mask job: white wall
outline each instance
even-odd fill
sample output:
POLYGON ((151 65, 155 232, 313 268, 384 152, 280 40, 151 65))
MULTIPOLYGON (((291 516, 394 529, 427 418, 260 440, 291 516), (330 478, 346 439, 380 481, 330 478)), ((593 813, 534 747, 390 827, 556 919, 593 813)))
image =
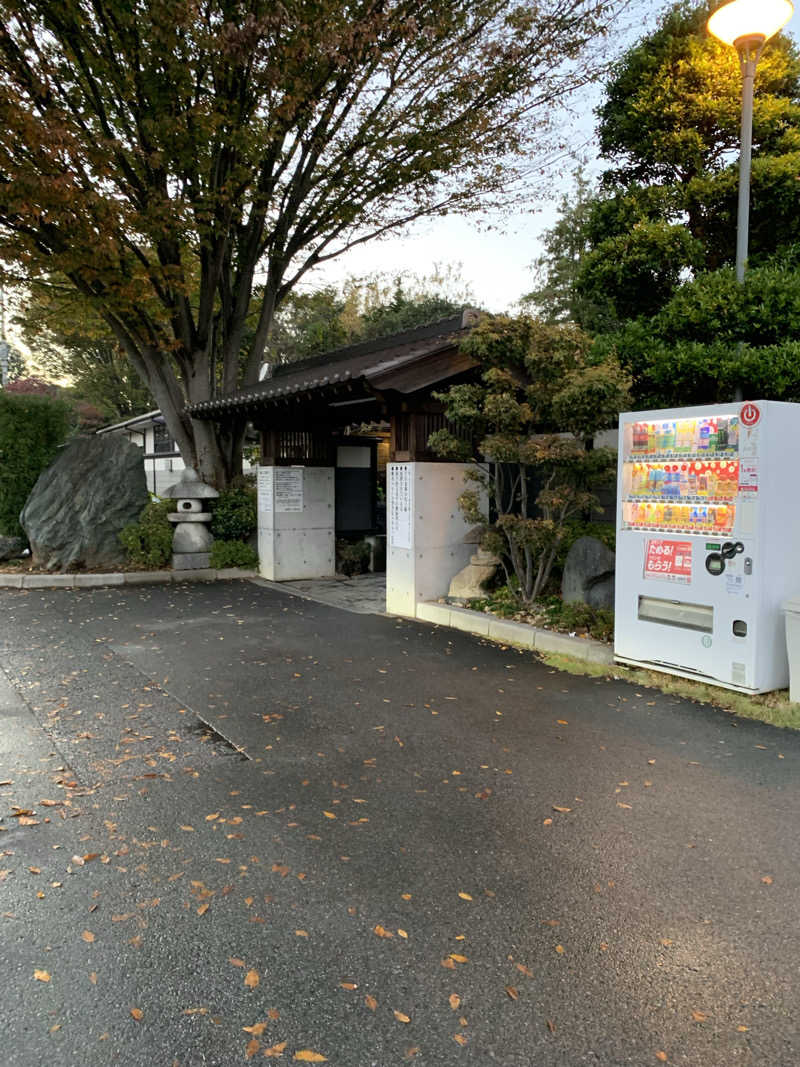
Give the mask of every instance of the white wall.
POLYGON ((458 507, 457 499, 467 486, 463 477, 470 464, 413 462, 387 465, 387 612, 416 618, 417 604, 446 596, 452 577, 466 566, 475 549, 474 545, 464 543, 463 539, 469 528, 458 507))
POLYGON ((258 467, 258 547, 261 576, 274 581, 335 576, 335 475, 333 467, 258 467), (283 471, 300 480, 303 510, 294 510, 297 501, 282 499, 279 486, 283 471))

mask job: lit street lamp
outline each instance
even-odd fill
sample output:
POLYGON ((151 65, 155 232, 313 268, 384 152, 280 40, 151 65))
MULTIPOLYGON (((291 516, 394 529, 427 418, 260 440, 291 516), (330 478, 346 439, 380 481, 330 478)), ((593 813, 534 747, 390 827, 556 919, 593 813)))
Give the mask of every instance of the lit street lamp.
POLYGON ((751 168, 753 101, 754 81, 756 66, 765 42, 786 25, 793 13, 793 4, 788 0, 729 0, 711 15, 707 24, 709 32, 723 42, 736 48, 743 76, 740 164, 737 229, 736 269, 738 282, 743 283, 748 250, 750 172, 751 168))

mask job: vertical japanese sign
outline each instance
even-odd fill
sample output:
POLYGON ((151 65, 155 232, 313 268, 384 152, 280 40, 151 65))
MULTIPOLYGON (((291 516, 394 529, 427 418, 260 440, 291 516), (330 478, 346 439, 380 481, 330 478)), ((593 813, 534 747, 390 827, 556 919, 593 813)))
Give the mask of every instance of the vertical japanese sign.
POLYGON ((394 463, 388 465, 389 475, 388 483, 389 489, 388 499, 389 513, 388 519, 389 531, 389 546, 409 550, 412 546, 412 490, 410 464, 394 463))
POLYGON ((277 513, 302 512, 304 507, 304 471, 302 467, 276 467, 275 472, 275 509, 277 513))
POLYGON ((274 467, 270 466, 259 466, 257 474, 257 503, 259 512, 267 514, 272 513, 273 509, 274 475, 274 467))

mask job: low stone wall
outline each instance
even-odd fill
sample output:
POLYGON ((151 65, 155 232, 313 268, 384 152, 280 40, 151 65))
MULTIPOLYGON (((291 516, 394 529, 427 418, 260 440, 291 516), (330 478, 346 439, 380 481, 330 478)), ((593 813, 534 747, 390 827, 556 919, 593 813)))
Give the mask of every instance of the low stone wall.
POLYGON ((193 581, 207 581, 257 577, 257 571, 239 568, 193 570, 124 572, 100 574, 77 573, 29 574, 0 573, 0 588, 28 589, 61 588, 95 588, 122 585, 163 584, 193 581))

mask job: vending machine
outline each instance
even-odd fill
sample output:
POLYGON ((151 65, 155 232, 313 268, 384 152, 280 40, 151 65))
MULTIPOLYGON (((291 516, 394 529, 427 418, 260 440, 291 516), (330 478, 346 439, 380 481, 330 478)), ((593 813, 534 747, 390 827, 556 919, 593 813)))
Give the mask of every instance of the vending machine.
POLYGON ((787 687, 789 679, 782 602, 800 595, 800 405, 765 400, 725 405, 622 414, 620 418, 619 445, 614 655, 617 660, 688 677, 698 677, 718 685, 754 694, 787 687))

